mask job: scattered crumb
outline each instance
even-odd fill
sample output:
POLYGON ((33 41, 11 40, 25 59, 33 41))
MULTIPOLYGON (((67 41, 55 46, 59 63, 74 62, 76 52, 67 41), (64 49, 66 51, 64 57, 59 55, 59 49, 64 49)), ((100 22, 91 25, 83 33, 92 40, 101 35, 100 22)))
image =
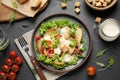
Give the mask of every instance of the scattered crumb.
POLYGON ((78 13, 76 14, 80 13, 80 8, 75 8, 75 13, 78 13))
POLYGON ((63 2, 62 1, 61 6, 62 8, 66 8, 67 7, 67 3, 63 2))
POLYGON ((80 7, 80 2, 76 1, 74 5, 76 6, 74 7, 80 7))
POLYGON ((96 23, 100 23, 102 19, 101 17, 96 17, 95 21, 96 23))

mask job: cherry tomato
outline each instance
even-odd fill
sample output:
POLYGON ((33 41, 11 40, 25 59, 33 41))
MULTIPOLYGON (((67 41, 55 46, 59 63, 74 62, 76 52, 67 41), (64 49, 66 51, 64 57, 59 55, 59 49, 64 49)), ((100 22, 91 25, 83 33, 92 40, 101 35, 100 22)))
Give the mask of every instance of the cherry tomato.
POLYGON ((22 64, 22 58, 18 56, 17 56, 14 61, 15 64, 20 65, 22 64))
POLYGON ((52 56, 53 58, 54 53, 53 55, 54 51, 54 49, 52 47, 48 49, 48 55, 47 56, 51 58, 52 56))
POLYGON ((94 76, 96 73, 96 68, 93 66, 88 66, 87 68, 87 72, 89 76, 94 76))
POLYGON ((13 64, 11 68, 12 71, 16 73, 17 72, 19 71, 20 67, 18 65, 14 64, 13 64))
POLYGON ((11 51, 10 50, 9 55, 14 58, 18 56, 17 55, 16 51, 11 51))
POLYGON ((7 58, 6 60, 5 58, 5 64, 9 65, 10 66, 11 66, 13 62, 11 58, 7 58))
POLYGON ((5 65, 2 66, 2 71, 6 73, 10 70, 10 66, 9 66, 5 64, 5 65))
POLYGON ((47 56, 47 52, 45 48, 43 47, 41 47, 40 51, 41 51, 43 55, 47 56))
POLYGON ((36 38, 34 39, 38 40, 42 38, 42 36, 38 35, 34 37, 36 38))
POLYGON ((48 49, 48 53, 51 54, 55 53, 54 52, 54 49, 52 47, 48 49))
POLYGON ((6 78, 6 73, 2 72, 0 72, 0 80, 5 80, 6 78))
POLYGON ((7 76, 8 80, 15 80, 16 78, 16 73, 14 72, 9 72, 8 74, 8 78, 7 76))

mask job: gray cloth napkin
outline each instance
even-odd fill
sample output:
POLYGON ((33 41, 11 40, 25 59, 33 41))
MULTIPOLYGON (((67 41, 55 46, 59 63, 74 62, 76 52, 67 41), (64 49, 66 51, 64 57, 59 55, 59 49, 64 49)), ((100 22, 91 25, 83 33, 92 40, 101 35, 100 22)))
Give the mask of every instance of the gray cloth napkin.
MULTIPOLYGON (((19 41, 18 43, 18 39, 17 37, 14 41, 21 52, 21 53, 25 59, 31 70, 31 71, 35 72, 33 70, 34 66, 33 66, 31 61, 30 60, 29 56, 27 54, 22 48, 20 45, 19 41)), ((48 80, 54 80, 61 76, 65 74, 66 73, 56 74, 54 73, 45 69, 44 68, 43 73, 47 79, 48 80)), ((33 30, 30 31, 22 35, 28 43, 30 48, 31 50, 31 48, 30 44, 32 35, 31 35, 33 31, 33 30)), ((36 79, 36 80, 40 80, 40 77, 38 75, 34 75, 36 79)))

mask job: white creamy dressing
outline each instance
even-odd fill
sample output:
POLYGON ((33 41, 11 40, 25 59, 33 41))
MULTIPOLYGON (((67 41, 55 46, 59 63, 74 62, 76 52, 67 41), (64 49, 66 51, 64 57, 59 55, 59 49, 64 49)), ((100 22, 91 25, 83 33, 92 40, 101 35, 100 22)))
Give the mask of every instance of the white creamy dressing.
POLYGON ((61 50, 59 46, 57 46, 59 47, 54 49, 54 53, 60 55, 61 54, 61 50))
POLYGON ((104 34, 110 37, 114 37, 114 36, 118 35, 119 31, 119 27, 118 24, 112 21, 109 21, 108 23, 103 26, 102 30, 104 34))
POLYGON ((67 29, 66 28, 62 28, 60 31, 60 34, 65 35, 67 33, 67 29))
POLYGON ((102 24, 99 25, 99 34, 102 39, 106 41, 113 41, 119 37, 120 33, 120 25, 119 21, 118 21, 114 19, 109 19, 105 20, 102 24))
POLYGON ((69 47, 70 41, 71 40, 67 40, 63 38, 60 38, 60 44, 67 45, 65 46, 69 47))
POLYGON ((73 58, 75 57, 68 54, 64 54, 66 55, 64 56, 62 61, 66 62, 70 62, 68 61, 75 59, 73 58))
POLYGON ((43 39, 46 40, 50 40, 51 42, 51 38, 50 35, 44 35, 43 39))

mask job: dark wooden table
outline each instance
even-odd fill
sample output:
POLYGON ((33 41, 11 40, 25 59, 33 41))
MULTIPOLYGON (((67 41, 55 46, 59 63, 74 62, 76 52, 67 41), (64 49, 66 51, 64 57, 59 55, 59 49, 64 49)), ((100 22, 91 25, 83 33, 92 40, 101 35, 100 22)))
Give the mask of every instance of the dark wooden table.
MULTIPOLYGON (((1 67, 4 61, 4 59, 8 57, 8 52, 12 50, 18 51, 17 52, 17 54, 21 56, 22 56, 20 52, 16 46, 14 42, 14 39, 20 36, 24 33, 35 28, 39 21, 43 19, 43 18, 52 14, 59 13, 66 13, 71 14, 78 17, 84 22, 85 22, 89 29, 90 29, 91 33, 93 36, 93 48, 91 54, 91 55, 88 60, 84 63, 84 65, 79 68, 78 69, 67 74, 59 78, 58 80, 119 80, 120 78, 119 72, 120 70, 120 39, 119 37, 116 41, 112 42, 109 43, 102 40, 100 38, 97 33, 98 32, 93 33, 94 31, 93 27, 94 23, 94 21, 97 16, 102 17, 102 21, 106 20, 104 19, 112 18, 116 19, 120 21, 120 0, 118 0, 117 4, 115 6, 108 10, 107 11, 99 12, 92 10, 88 7, 85 4, 84 0, 77 0, 81 2, 81 6, 80 7, 81 11, 80 14, 77 15, 74 11, 74 4, 75 0, 69 0, 68 3, 67 9, 61 9, 60 4, 62 0, 50 0, 49 4, 46 9, 42 12, 37 14, 34 18, 29 18, 17 21, 16 21, 11 25, 10 26, 7 22, 5 23, 0 23, 0 28, 1 28, 5 31, 9 38, 10 39, 10 43, 9 47, 5 50, 4 51, 0 51, 0 67, 1 67), (97 69, 100 68, 93 63, 96 61, 101 61, 110 57, 111 56, 113 56, 115 59, 115 64, 111 67, 113 68, 102 71, 97 71, 96 75, 93 77, 89 77, 86 72, 86 67, 90 65, 93 65, 97 67, 97 69), (100 50, 107 48, 107 47, 111 47, 102 57, 98 58, 95 57, 96 53, 100 50), (23 25, 28 25, 28 27, 23 27, 23 25)), ((18 71, 17 79, 15 80, 35 80, 35 79, 31 71, 25 61, 24 59, 23 62, 23 63, 19 72, 18 71)))

